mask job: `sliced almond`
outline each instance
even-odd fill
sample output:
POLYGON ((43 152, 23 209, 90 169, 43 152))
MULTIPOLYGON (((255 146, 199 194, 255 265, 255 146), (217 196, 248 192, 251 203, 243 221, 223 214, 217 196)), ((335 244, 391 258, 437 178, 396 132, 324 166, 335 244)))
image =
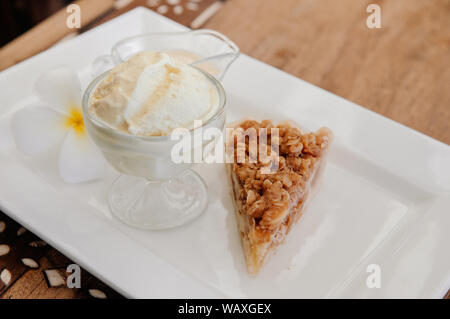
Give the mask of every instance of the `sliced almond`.
POLYGON ((6 226, 5 222, 1 221, 0 222, 0 233, 1 233, 5 230, 6 226))
POLYGON ((93 297, 99 299, 105 299, 107 298, 106 294, 102 291, 97 289, 89 289, 89 294, 93 297))
POLYGON ((157 8, 157 12, 162 15, 166 14, 169 10, 169 7, 166 5, 162 5, 157 8))
POLYGON ((24 227, 20 227, 17 231, 17 236, 21 236, 22 235, 27 231, 24 227))
POLYGON ((0 246, 0 256, 2 256, 7 255, 10 251, 10 247, 8 245, 4 244, 3 244, 1 245, 0 246))
POLYGON ((12 277, 10 272, 9 270, 5 268, 5 270, 4 268, 0 274, 0 278, 2 282, 6 285, 8 285, 10 282, 12 277))
POLYGON ((114 3, 114 8, 117 10, 119 10, 125 7, 130 4, 133 0, 116 0, 114 3))
POLYGON ((33 241, 29 243, 29 246, 36 248, 38 248, 46 246, 48 244, 45 241, 41 240, 36 240, 38 241, 33 241))
POLYGON ((39 268, 39 264, 34 260, 30 258, 22 258, 21 260, 23 264, 29 267, 30 268, 39 268))
POLYGON ((180 5, 176 5, 173 9, 174 14, 179 15, 181 15, 182 14, 184 10, 182 6, 180 5))
POLYGON ((49 287, 58 287, 62 286, 66 284, 66 282, 62 275, 60 274, 59 270, 55 269, 49 269, 44 271, 44 274, 46 278, 47 283, 49 287))

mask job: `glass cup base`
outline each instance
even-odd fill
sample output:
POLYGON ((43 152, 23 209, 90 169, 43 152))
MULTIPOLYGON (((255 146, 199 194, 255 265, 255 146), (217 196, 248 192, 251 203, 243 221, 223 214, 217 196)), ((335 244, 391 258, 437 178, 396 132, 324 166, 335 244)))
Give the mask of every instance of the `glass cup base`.
POLYGON ((126 175, 120 175, 113 184, 108 195, 108 201, 111 212, 119 219, 123 222, 131 226, 142 229, 153 230, 167 229, 177 227, 187 223, 193 220, 199 216, 205 211, 208 200, 207 189, 205 184, 201 177, 195 172, 191 170, 186 170, 178 176, 167 181, 150 181, 144 178, 126 175))

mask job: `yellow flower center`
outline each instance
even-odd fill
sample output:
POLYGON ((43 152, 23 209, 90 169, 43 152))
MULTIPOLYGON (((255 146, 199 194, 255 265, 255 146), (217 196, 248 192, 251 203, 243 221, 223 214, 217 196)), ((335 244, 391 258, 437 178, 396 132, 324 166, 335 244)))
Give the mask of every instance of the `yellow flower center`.
POLYGON ((68 128, 73 128, 76 133, 80 134, 84 133, 85 129, 82 112, 79 108, 75 107, 71 107, 70 110, 69 115, 65 120, 65 126, 68 128))

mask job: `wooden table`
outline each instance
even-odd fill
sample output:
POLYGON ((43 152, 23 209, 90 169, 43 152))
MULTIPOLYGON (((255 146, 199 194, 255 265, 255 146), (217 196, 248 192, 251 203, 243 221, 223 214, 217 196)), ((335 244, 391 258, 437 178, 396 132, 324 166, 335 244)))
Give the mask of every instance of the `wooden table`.
MULTIPOLYGON (((204 27, 215 29, 227 35, 237 43, 243 52, 365 107, 448 144, 450 143, 450 0, 375 0, 369 1, 357 0, 228 0, 223 7, 204 27), (365 25, 368 14, 365 9, 370 2, 380 4, 382 29, 370 29, 365 25)), ((83 289, 48 288, 43 275, 43 270, 51 268, 63 268, 71 262, 53 249, 46 246, 30 252, 39 264, 39 269, 30 269, 22 265, 18 257, 8 261, 16 270, 18 274, 7 288, 0 285, 0 298, 79 298, 90 297, 89 289, 99 289, 109 297, 121 297, 89 274, 84 273, 83 289)), ((38 240, 31 234, 25 239, 8 238, 12 244, 24 247, 31 241, 38 240)), ((0 214, 0 220, 6 220, 7 226, 18 230, 20 226, 0 214)), ((0 256, 0 270, 7 260, 0 256)), ((450 291, 446 297, 450 299, 450 291)))

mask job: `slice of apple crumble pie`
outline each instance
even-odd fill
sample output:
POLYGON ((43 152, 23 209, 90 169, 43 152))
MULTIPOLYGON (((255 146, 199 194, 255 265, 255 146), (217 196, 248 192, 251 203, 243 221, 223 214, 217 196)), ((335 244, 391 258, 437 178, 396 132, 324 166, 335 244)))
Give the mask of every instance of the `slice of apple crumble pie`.
POLYGON ((235 135, 227 138, 227 154, 232 150, 233 162, 226 165, 229 173, 238 226, 241 237, 248 270, 249 274, 257 274, 263 264, 273 252, 285 239, 293 224, 298 221, 304 210, 308 200, 312 197, 325 163, 325 158, 333 137, 332 132, 327 128, 322 128, 314 133, 306 133, 294 124, 290 122, 283 122, 277 125, 267 120, 261 122, 246 120, 232 127, 244 133, 253 130, 257 135, 256 141, 259 151, 262 143, 268 156, 264 157, 261 153, 252 149, 252 141, 250 133, 240 138, 235 135), (238 150, 242 150, 241 158, 238 150), (261 137, 263 132, 266 137, 261 137))

